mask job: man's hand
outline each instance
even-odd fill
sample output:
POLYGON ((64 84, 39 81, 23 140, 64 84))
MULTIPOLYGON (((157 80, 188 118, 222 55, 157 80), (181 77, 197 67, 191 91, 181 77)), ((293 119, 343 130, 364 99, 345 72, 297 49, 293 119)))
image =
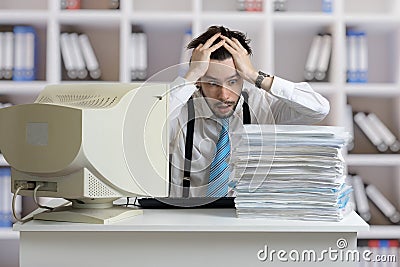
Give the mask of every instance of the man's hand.
POLYGON ((256 80, 258 75, 257 71, 252 64, 250 59, 250 55, 248 54, 246 49, 242 46, 238 40, 234 38, 231 39, 225 36, 221 36, 222 39, 225 40, 224 46, 231 54, 233 58, 236 67, 238 71, 240 76, 244 79, 253 84, 254 84, 256 80))
POLYGON ((189 81, 196 82, 200 77, 204 76, 208 69, 210 58, 211 53, 224 45, 225 41, 226 40, 222 40, 216 44, 212 45, 217 38, 221 37, 221 33, 218 33, 213 36, 205 43, 198 46, 193 50, 192 55, 191 61, 189 69, 184 78, 189 81))

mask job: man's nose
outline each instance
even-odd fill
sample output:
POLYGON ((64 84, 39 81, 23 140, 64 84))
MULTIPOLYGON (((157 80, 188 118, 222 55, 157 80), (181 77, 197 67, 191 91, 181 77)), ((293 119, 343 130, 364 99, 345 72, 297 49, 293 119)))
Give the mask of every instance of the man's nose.
POLYGON ((220 91, 219 98, 223 100, 225 100, 229 99, 229 96, 231 92, 231 89, 230 89, 226 87, 222 86, 220 91))

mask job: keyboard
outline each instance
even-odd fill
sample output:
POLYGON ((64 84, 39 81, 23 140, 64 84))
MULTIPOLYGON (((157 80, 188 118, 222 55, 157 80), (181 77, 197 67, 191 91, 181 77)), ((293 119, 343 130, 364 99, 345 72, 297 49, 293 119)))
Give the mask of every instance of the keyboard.
POLYGON ((223 197, 219 198, 201 197, 180 198, 170 197, 164 198, 138 198, 138 202, 141 207, 145 209, 165 209, 172 208, 170 209, 185 208, 208 208, 206 209, 213 208, 235 208, 234 197, 223 197))

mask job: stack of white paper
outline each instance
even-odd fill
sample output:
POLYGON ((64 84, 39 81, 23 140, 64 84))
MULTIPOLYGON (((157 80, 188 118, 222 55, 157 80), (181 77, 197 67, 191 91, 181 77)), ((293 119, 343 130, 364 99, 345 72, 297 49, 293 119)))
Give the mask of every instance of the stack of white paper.
POLYGON ((347 205, 352 188, 345 183, 346 172, 345 163, 341 153, 342 148, 346 145, 349 135, 342 127, 321 126, 285 125, 245 125, 243 131, 233 134, 232 141, 239 144, 232 152, 233 182, 236 195, 235 202, 238 217, 247 218, 268 218, 339 221, 349 209, 347 205))

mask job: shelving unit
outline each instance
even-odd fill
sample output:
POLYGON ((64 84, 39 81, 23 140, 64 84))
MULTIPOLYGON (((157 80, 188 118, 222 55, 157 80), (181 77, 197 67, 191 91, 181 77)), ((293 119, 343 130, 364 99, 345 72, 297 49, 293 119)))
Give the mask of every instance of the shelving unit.
MULTIPOLYGON (((345 115, 344 108, 347 102, 351 103, 356 111, 374 111, 387 123, 396 136, 400 135, 400 2, 395 0, 333 0, 333 13, 322 13, 320 0, 287 0, 288 11, 284 12, 273 12, 273 0, 263 0, 263 12, 244 12, 236 11, 236 0, 133 0, 120 0, 120 10, 105 9, 105 1, 83 0, 82 10, 61 10, 59 0, 6 0, 0 2, 0 25, 15 25, 24 24, 33 25, 38 31, 40 47, 39 51, 38 80, 33 82, 0 81, 0 100, 18 104, 32 102, 45 85, 50 84, 72 82, 64 79, 59 43, 61 31, 73 30, 87 33, 99 58, 104 82, 130 82, 130 54, 129 43, 132 24, 140 24, 148 35, 149 46, 148 71, 152 81, 172 81, 176 73, 172 71, 159 74, 163 69, 178 64, 185 30, 191 28, 194 36, 199 36, 209 25, 221 25, 246 32, 251 40, 251 44, 254 52, 253 63, 259 69, 293 81, 302 81, 305 61, 313 37, 318 31, 329 30, 333 38, 333 49, 327 81, 320 83, 311 83, 314 89, 328 98, 331 104, 331 113, 321 124, 343 126, 345 115), (346 84, 346 27, 352 27, 366 31, 368 39, 369 82, 364 84, 346 84)), ((348 169, 360 172, 366 180, 375 184, 391 197, 397 208, 400 209, 400 154, 381 154, 376 152, 360 132, 356 132, 356 147, 347 157, 348 169)), ((363 238, 389 237, 392 232, 399 236, 400 228, 396 226, 374 226, 369 233, 362 233, 363 238)))

